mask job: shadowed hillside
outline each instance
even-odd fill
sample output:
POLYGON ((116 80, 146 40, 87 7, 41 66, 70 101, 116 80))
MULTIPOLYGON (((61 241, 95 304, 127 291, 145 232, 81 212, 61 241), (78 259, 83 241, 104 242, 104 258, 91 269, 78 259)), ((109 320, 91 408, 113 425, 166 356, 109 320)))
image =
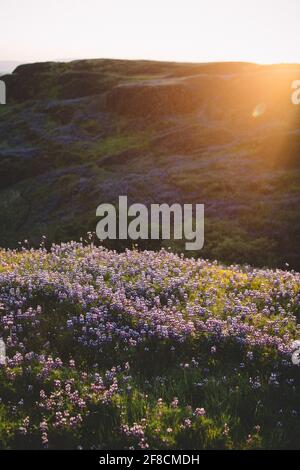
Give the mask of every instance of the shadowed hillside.
MULTIPOLYGON (((291 82, 300 78, 300 65, 261 66, 245 63, 186 64, 141 61, 105 60, 86 60, 67 63, 41 63, 18 66, 13 74, 2 77, 7 86, 7 106, 0 106, 0 245, 13 247, 24 238, 37 245, 44 234, 50 242, 77 239, 96 226, 95 208, 102 202, 116 202, 119 195, 127 194, 131 202, 204 203, 206 208, 206 240, 201 256, 234 262, 283 267, 287 261, 292 268, 300 270, 299 244, 300 240, 300 107, 291 104, 291 82)), ((180 250, 182 246, 171 243, 172 248, 180 250)))

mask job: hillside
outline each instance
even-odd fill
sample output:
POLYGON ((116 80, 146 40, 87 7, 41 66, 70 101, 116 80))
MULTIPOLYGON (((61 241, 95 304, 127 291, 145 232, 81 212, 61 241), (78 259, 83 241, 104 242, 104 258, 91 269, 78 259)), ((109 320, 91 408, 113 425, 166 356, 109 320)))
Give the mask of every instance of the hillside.
MULTIPOLYGON (((293 269, 300 270, 299 242, 300 238, 300 106, 291 105, 291 82, 300 78, 300 65, 260 66, 248 63, 183 64, 141 61, 101 60, 87 60, 68 63, 41 63, 18 66, 13 74, 4 77, 7 87, 7 106, 0 106, 0 246, 15 247, 19 240, 28 239, 37 246, 44 234, 50 242, 77 239, 96 226, 95 208, 102 202, 116 202, 119 195, 127 194, 131 202, 204 203, 206 208, 206 241, 201 256, 230 262, 251 263, 258 266, 284 267, 287 262, 293 269)), ((172 243, 173 250, 182 248, 172 243)))
POLYGON ((300 275, 286 271, 254 269, 235 265, 228 267, 202 260, 185 259, 170 252, 130 251, 119 253, 73 242, 36 250, 0 251, 0 331, 6 345, 7 363, 0 365, 0 448, 7 448, 160 449, 274 449, 299 448, 300 414, 299 387, 300 383, 299 366, 292 363, 293 342, 299 335, 299 317, 300 275))

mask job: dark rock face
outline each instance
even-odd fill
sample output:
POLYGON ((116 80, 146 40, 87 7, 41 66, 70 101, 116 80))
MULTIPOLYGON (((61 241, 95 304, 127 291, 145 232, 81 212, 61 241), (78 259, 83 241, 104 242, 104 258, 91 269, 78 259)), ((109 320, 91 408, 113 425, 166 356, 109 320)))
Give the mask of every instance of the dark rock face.
POLYGON ((261 66, 245 63, 185 64, 143 61, 103 60, 99 59, 66 63, 44 63, 21 65, 12 74, 1 77, 7 85, 7 105, 0 107, 0 211, 1 215, 0 246, 15 246, 20 239, 26 238, 37 244, 44 233, 50 240, 59 241, 79 237, 96 226, 95 210, 100 203, 117 201, 119 195, 126 194, 132 202, 202 203, 206 204, 206 240, 203 252, 194 254, 234 262, 248 262, 259 265, 282 266, 287 262, 296 269, 300 269, 299 243, 300 239, 299 211, 300 187, 300 107, 291 103, 291 82, 300 78, 300 65, 261 66))
POLYGON ((152 116, 177 115, 194 112, 199 108, 201 103, 194 94, 191 88, 182 83, 174 81, 165 84, 157 82, 131 85, 120 85, 114 88, 107 94, 106 101, 106 110, 133 117, 138 116, 152 116))

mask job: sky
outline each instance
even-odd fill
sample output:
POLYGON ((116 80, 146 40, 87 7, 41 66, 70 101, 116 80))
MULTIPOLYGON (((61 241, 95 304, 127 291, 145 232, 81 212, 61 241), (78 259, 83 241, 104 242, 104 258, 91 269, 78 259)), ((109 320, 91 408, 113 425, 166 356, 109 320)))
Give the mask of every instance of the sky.
POLYGON ((113 58, 169 60, 199 62, 222 61, 248 61, 262 63, 291 62, 300 62, 300 0, 49 0, 0 0, 0 61, 14 61, 27 62, 84 58, 113 58))

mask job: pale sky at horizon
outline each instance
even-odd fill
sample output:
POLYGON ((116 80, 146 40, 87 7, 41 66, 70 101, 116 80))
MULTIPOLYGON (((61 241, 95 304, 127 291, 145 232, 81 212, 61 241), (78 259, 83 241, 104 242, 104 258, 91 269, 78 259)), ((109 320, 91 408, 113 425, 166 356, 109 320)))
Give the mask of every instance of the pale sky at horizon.
POLYGON ((123 0, 0 0, 0 61, 16 60, 26 62, 83 58, 114 58, 170 60, 199 62, 218 61, 248 61, 262 63, 287 62, 300 62, 300 0, 123 0))

